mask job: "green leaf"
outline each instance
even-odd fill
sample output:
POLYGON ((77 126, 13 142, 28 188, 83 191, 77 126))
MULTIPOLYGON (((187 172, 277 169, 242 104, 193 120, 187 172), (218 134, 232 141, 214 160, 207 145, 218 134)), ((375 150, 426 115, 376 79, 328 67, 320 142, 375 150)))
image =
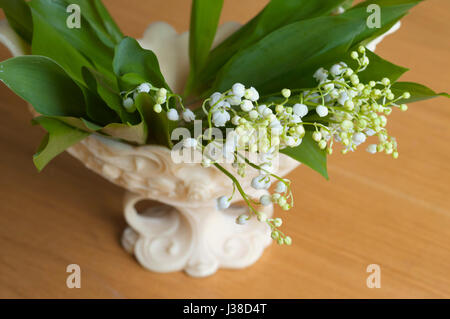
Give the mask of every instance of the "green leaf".
POLYGON ((142 76, 138 74, 134 73, 127 73, 120 78, 120 82, 126 87, 133 88, 138 86, 146 81, 146 79, 142 76))
POLYGON ((313 77, 313 75, 318 68, 330 66, 341 60, 336 58, 342 56, 347 56, 351 40, 349 37, 349 42, 341 44, 327 51, 311 57, 311 58, 299 63, 286 73, 280 75, 276 78, 262 86, 257 88, 266 95, 269 91, 273 94, 278 93, 278 95, 283 88, 308 88, 317 86, 317 82, 313 77))
POLYGON ((78 86, 59 65, 49 58, 40 56, 19 56, 0 63, 0 80, 4 82, 9 88, 26 101, 33 105, 36 111, 44 115, 57 116, 68 116, 81 117, 85 115, 85 106, 83 93, 78 86))
POLYGON ((88 133, 97 133, 115 139, 135 144, 142 145, 146 143, 148 136, 148 130, 147 125, 143 120, 136 125, 120 123, 110 123, 105 126, 97 125, 97 124, 83 118, 51 116, 52 117, 47 116, 47 118, 55 119, 72 127, 88 133))
POLYGON ((391 89, 395 96, 400 96, 405 92, 409 92, 412 96, 408 99, 403 99, 397 102, 398 104, 406 103, 410 103, 414 102, 433 98, 441 96, 445 97, 450 98, 450 95, 447 93, 437 93, 425 86, 417 83, 409 82, 397 82, 392 85, 391 89))
POLYGON ((409 70, 409 69, 394 64, 380 57, 371 51, 366 49, 366 54, 370 62, 368 66, 364 71, 359 74, 359 77, 362 82, 367 83, 371 81, 371 80, 378 81, 384 78, 384 77, 388 77, 391 81, 391 82, 395 82, 402 75, 409 70))
POLYGON ((102 129, 103 127, 83 118, 68 117, 58 116, 44 116, 47 118, 54 119, 62 122, 72 127, 83 131, 89 133, 93 133, 98 131, 102 129))
POLYGON ((145 98, 150 96, 147 94, 141 94, 136 97, 135 101, 135 105, 140 117, 139 123, 135 124, 126 124, 116 123, 110 124, 101 130, 102 133, 130 142, 135 143, 141 145, 146 143, 148 138, 148 127, 147 123, 153 123, 150 121, 146 121, 145 114, 146 110, 144 108, 145 98))
POLYGON ((72 127, 88 133, 97 133, 112 138, 135 144, 142 145, 146 143, 148 136, 148 131, 147 124, 143 120, 136 125, 120 123, 110 123, 105 126, 99 125, 83 118, 55 116, 46 116, 46 118, 57 120, 72 127))
POLYGON ((172 147, 172 142, 170 138, 171 133, 173 129, 177 128, 177 123, 167 120, 167 113, 165 112, 158 113, 154 112, 153 107, 156 104, 154 100, 150 95, 143 93, 138 95, 135 103, 143 118, 146 123, 152 123, 148 127, 148 136, 147 144, 156 144, 166 146, 170 148, 172 147))
POLYGON ((107 105, 104 100, 100 97, 95 89, 87 88, 81 85, 81 89, 84 95, 86 108, 86 113, 89 119, 102 126, 112 123, 121 121, 120 117, 118 116, 116 112, 107 105))
POLYGON ((140 145, 147 144, 157 144, 166 146, 170 146, 169 139, 169 125, 165 113, 158 114, 153 111, 154 102, 151 96, 145 93, 140 93, 135 100, 135 104, 139 118, 136 124, 126 123, 109 123, 104 127, 83 118, 65 117, 51 117, 86 132, 102 134, 112 138, 122 140, 131 143, 140 145), (150 127, 147 123, 151 123, 150 127))
MULTIPOLYGON (((110 79, 99 72, 91 68, 83 68, 83 78, 90 92, 101 98, 97 105, 95 101, 91 103, 87 103, 87 110, 92 119, 97 119, 97 115, 101 120, 105 117, 107 113, 112 115, 106 108, 113 110, 120 118, 123 123, 138 123, 139 118, 135 113, 130 113, 123 107, 119 89, 115 77, 114 79, 110 79)), ((90 99, 89 92, 85 92, 85 96, 90 99)))
POLYGON ((200 69, 205 63, 215 37, 223 4, 223 0, 193 0, 192 6, 190 30, 189 47, 191 66, 194 70, 200 69))
POLYGON ((143 121, 135 125, 119 123, 112 123, 104 127, 101 132, 111 137, 140 145, 142 145, 146 143, 148 135, 148 131, 146 123, 143 121))
POLYGON ((113 49, 102 43, 95 32, 86 21, 82 19, 81 24, 82 28, 68 28, 67 23, 67 19, 70 15, 66 12, 67 6, 64 0, 33 0, 28 3, 33 10, 33 14, 38 14, 52 27, 72 46, 81 53, 95 65, 97 69, 106 74, 110 72, 112 77, 112 69, 113 49))
POLYGON ((318 147, 317 143, 312 138, 312 131, 307 131, 300 145, 294 148, 287 148, 280 150, 280 152, 291 157, 296 160, 308 166, 313 169, 319 173, 327 179, 328 179, 327 166, 327 161, 326 152, 318 147))
POLYGON ((94 4, 100 17, 102 22, 103 22, 105 28, 113 39, 114 43, 118 44, 124 37, 123 33, 117 25, 113 18, 111 16, 106 8, 103 4, 101 0, 93 0, 94 4))
POLYGON ((125 123, 111 123, 103 127, 99 126, 84 119, 70 118, 57 118, 60 120, 74 127, 90 132, 95 132, 109 136, 109 137, 140 145, 147 144, 156 144, 169 146, 168 139, 169 126, 165 113, 158 114, 153 111, 154 102, 150 95, 145 93, 140 93, 135 100, 135 104, 139 117, 139 121, 137 124, 125 123), (147 123, 151 123, 150 127, 147 123))
POLYGON ((77 81, 86 85, 83 78, 82 71, 82 67, 93 67, 93 65, 77 50, 68 42, 64 36, 49 23, 47 18, 41 14, 41 12, 32 8, 32 15, 34 27, 32 46, 32 54, 45 56, 50 58, 60 65, 71 77, 77 81))
POLYGON ((213 87, 220 92, 229 89, 236 81, 248 86, 254 86, 264 94, 273 93, 285 87, 292 87, 298 78, 303 76, 302 72, 306 69, 311 68, 311 63, 313 59, 317 65, 321 63, 320 57, 338 48, 343 52, 353 40, 355 35, 359 33, 365 25, 362 21, 345 19, 335 15, 296 22, 275 31, 254 45, 240 52, 227 63, 218 75, 213 87))
POLYGON ((367 0, 355 6, 342 14, 342 17, 360 19, 367 22, 367 18, 373 13, 367 11, 367 7, 371 4, 379 5, 381 9, 380 16, 380 20, 381 28, 369 28, 366 23, 364 30, 355 38, 354 44, 365 44, 374 38, 383 34, 407 13, 409 9, 421 2, 423 0, 367 0))
POLYGON ((4 11, 4 12, 9 24, 19 36, 29 44, 31 43, 33 31, 33 26, 30 9, 26 2, 23 0, 0 0, 0 6, 4 11))
POLYGON ((201 73, 197 80, 198 86, 210 85, 216 74, 219 70, 225 64, 237 53, 258 42, 269 34, 282 27, 292 23, 306 19, 310 19, 331 13, 337 7, 345 0, 324 0, 320 1, 302 0, 272 0, 264 9, 263 11, 227 39, 211 52, 208 58, 205 68, 201 73))
POLYGON ((123 140, 141 145, 146 143, 148 138, 148 132, 149 128, 147 123, 152 123, 153 126, 152 121, 146 121, 146 115, 147 109, 145 108, 146 104, 146 100, 150 96, 147 94, 139 94, 135 100, 135 105, 140 117, 140 122, 136 124, 131 124, 113 123, 108 125, 100 131, 103 133, 123 140))
MULTIPOLYGON (((160 70, 159 64, 156 56, 152 51, 143 49, 135 39, 128 37, 126 37, 117 45, 113 62, 113 67, 114 71, 119 78, 129 73, 137 74, 156 87, 170 89, 167 84, 160 70)), ((128 90, 133 88, 127 87, 121 87, 122 90, 128 90)))
POLYGON ((215 37, 223 4, 223 0, 193 0, 192 5, 189 39, 190 71, 186 89, 189 90, 197 77, 196 75, 204 65, 208 56, 215 37))
POLYGON ((84 18, 95 32, 100 40, 108 47, 113 48, 121 41, 123 37, 122 33, 115 22, 112 18, 109 13, 100 0, 65 0, 66 6, 71 4, 75 4, 80 7, 81 13, 84 18))
POLYGON ((48 133, 45 137, 33 159, 35 165, 40 172, 54 157, 55 157, 68 148, 86 138, 89 134, 65 124, 58 120, 46 117, 38 117, 33 120, 34 123, 40 125, 46 129, 48 133))

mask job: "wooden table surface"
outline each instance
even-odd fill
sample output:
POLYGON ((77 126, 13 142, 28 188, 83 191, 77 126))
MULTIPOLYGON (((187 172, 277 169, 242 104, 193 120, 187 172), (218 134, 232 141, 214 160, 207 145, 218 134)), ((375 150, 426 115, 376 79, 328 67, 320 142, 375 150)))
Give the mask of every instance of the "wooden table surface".
MULTIPOLYGON (((1 84, 0 96, 0 298, 94 298, 363 298, 381 298, 450 297, 450 239, 449 168, 450 158, 449 139, 450 101, 442 98, 411 104, 407 113, 394 112, 390 117, 390 131, 400 142, 400 157, 396 161, 387 156, 374 156, 362 151, 344 156, 337 153, 329 158, 330 181, 326 181, 310 169, 301 167, 291 174, 297 206, 290 213, 276 211, 285 218, 285 230, 293 236, 293 247, 271 246, 254 266, 244 270, 221 270, 213 276, 202 279, 191 278, 183 273, 157 274, 146 271, 121 248, 119 240, 125 225, 121 210, 124 191, 91 172, 67 154, 60 156, 42 173, 37 173, 32 163, 32 156, 44 133, 39 127, 32 127, 25 103, 1 84), (82 289, 67 289, 66 284, 66 265, 79 264, 82 270, 82 289), (381 268, 381 289, 369 289, 366 285, 368 264, 378 264, 381 268)), ((378 53, 389 60, 413 69, 402 78, 423 83, 438 91, 450 90, 450 0, 430 0, 418 5, 404 20, 402 29, 379 45, 378 53)), ((163 19, 174 25, 179 32, 188 29, 190 1, 174 0, 155 1, 132 0, 104 0, 126 34, 139 38, 148 23, 163 19)), ((267 2, 259 0, 226 0, 222 21, 233 20, 244 22, 267 2)), ((1 61, 10 56, 3 46, 0 51, 1 61)))

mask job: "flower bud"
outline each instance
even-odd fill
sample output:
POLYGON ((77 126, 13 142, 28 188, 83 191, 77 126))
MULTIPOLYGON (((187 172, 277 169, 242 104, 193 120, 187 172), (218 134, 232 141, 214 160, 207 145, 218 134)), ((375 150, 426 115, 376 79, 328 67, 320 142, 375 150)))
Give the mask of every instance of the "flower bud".
POLYGON ((224 210, 230 207, 230 202, 227 196, 222 196, 217 199, 217 209, 220 210, 224 210))
POLYGON ((252 102, 249 100, 243 100, 241 104, 241 107, 242 111, 247 112, 251 111, 253 108, 254 107, 252 102))
POLYGON ((268 206, 272 203, 271 196, 267 195, 262 195, 260 198, 260 204, 264 206, 268 206))
POLYGON ((293 106, 293 110, 294 114, 298 115, 299 117, 303 117, 307 115, 308 113, 308 108, 307 106, 303 104, 298 103, 293 106))
POLYGON ((377 151, 377 146, 376 144, 372 144, 367 147, 367 152, 372 153, 370 154, 375 154, 377 151))
POLYGON ((322 138, 322 134, 320 132, 316 131, 312 134, 312 136, 313 140, 317 142, 319 142, 322 138))
POLYGON ((350 76, 350 81, 351 81, 353 85, 358 85, 359 83, 359 77, 355 74, 354 74, 350 76))
POLYGON ((167 112, 167 116, 169 120, 174 121, 178 121, 179 119, 179 115, 176 109, 172 108, 167 112))
POLYGON ((134 104, 134 100, 131 98, 127 98, 123 101, 123 105, 125 109, 129 110, 133 108, 134 104))
POLYGON ((354 109, 354 105, 353 101, 349 99, 349 100, 346 101, 344 105, 345 109, 349 111, 352 111, 354 109))
POLYGON ((276 106, 275 111, 278 113, 282 113, 284 110, 284 106, 279 104, 279 105, 276 106))
POLYGON ((249 116, 251 120, 255 120, 257 119, 259 115, 257 111, 256 110, 252 110, 249 112, 249 116))
POLYGON ((273 222, 275 226, 276 227, 280 227, 282 224, 282 219, 280 218, 275 218, 273 222))
POLYGON ((292 241, 291 237, 287 236, 284 238, 284 240, 285 244, 289 246, 290 245, 292 244, 292 241))
POLYGON ((287 89, 283 89, 281 93, 282 93, 283 97, 288 98, 291 96, 291 90, 287 89))
POLYGON ((286 192, 287 188, 285 184, 286 183, 281 182, 278 182, 275 188, 275 192, 278 193, 282 193, 286 192))
POLYGON ((153 108, 154 112, 157 113, 161 113, 162 110, 162 106, 159 104, 155 104, 153 108))
POLYGON ((257 217, 258 221, 263 222, 265 222, 267 220, 267 216, 263 213, 258 213, 257 217))
POLYGON ((316 107, 316 112, 319 116, 320 117, 324 117, 328 115, 328 109, 327 107, 323 105, 320 105, 316 107))
POLYGON ((236 223, 240 225, 244 225, 248 222, 249 216, 245 214, 244 214, 237 217, 236 222, 236 223))
POLYGON ((299 137, 302 138, 305 134, 305 130, 303 126, 304 125, 300 125, 296 127, 296 131, 299 137))
POLYGON ((341 123, 341 127, 344 131, 348 131, 352 129, 353 127, 353 122, 349 120, 345 120, 341 123))

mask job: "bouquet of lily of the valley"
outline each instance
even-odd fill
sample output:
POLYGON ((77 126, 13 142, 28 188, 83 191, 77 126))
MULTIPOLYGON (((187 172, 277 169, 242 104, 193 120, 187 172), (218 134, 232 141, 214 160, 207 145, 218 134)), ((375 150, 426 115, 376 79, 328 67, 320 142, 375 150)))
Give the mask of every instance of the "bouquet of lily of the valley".
POLYGON ((0 0, 0 4, 10 25, 21 39, 29 54, 0 62, 0 80, 18 95, 31 104, 39 115, 32 122, 42 126, 48 133, 34 157, 35 166, 40 170, 54 157, 91 134, 98 134, 135 145, 153 144, 202 152, 201 163, 204 167, 214 166, 230 178, 234 191, 217 199, 218 209, 227 209, 233 197, 239 193, 249 208, 249 213, 239 216, 235 222, 242 224, 252 217, 268 224, 272 230, 271 237, 281 244, 290 244, 292 239, 279 229, 282 222, 280 218, 268 218, 257 209, 261 205, 277 204, 285 211, 294 206, 290 180, 276 176, 272 161, 281 152, 308 166, 327 178, 326 158, 338 147, 344 153, 354 151, 370 138, 374 140, 365 147, 369 153, 385 153, 395 158, 399 157, 397 141, 387 131, 387 116, 394 110, 407 111, 406 103, 439 96, 421 84, 397 81, 407 69, 390 63, 372 52, 374 43, 394 26, 420 0, 372 0, 353 6, 350 0, 273 0, 251 20, 212 50, 212 46, 224 0, 193 0, 189 40, 190 72, 183 92, 175 92, 167 84, 154 52, 142 48, 134 38, 124 36, 100 0, 0 0), (237 180, 249 170, 258 170, 260 174, 251 181, 253 189, 269 189, 272 183, 276 184, 271 194, 254 199, 237 180), (181 128, 192 133, 177 144, 171 139, 174 131, 181 128), (68 21, 69 6, 79 9, 80 21, 68 21), (370 16, 369 5, 376 6, 378 16, 370 16), (198 123, 202 129, 194 135, 198 123), (81 23, 81 28, 69 25, 81 23))

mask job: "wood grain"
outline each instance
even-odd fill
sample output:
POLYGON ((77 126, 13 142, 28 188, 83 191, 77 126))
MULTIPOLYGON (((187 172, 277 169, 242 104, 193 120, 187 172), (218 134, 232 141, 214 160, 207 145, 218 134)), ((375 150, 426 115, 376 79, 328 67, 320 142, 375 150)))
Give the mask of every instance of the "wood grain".
MULTIPOLYGON (((214 276, 203 279, 193 279, 183 273, 157 274, 145 271, 120 247, 119 240, 125 223, 121 214, 122 190, 84 168, 80 163, 66 154, 59 157, 40 175, 34 169, 31 158, 44 133, 37 127, 32 127, 25 103, 1 84, 0 96, 0 297, 7 298, 91 298, 95 297, 116 298, 379 298, 450 297, 450 239, 449 168, 450 158, 449 139, 450 102, 443 98, 412 104, 408 113, 391 114, 390 129, 400 142, 400 158, 395 161, 384 155, 371 156, 365 152, 331 156, 329 162, 330 181, 326 181, 310 169, 301 167, 291 174, 298 206, 291 213, 276 212, 285 216, 286 230, 293 237, 294 245, 289 248, 272 245, 256 265, 241 271, 221 270, 214 276), (66 266, 73 262, 82 267, 82 289, 66 288, 66 266), (381 289, 366 288, 366 266, 378 263, 381 267, 381 289)), ((446 0, 431 0, 420 4, 404 20, 402 29, 379 45, 378 53, 389 60, 413 69, 403 78, 426 84, 438 91, 448 91, 450 80, 450 2, 446 0)), ((190 1, 177 0, 153 1, 131 0, 104 0, 126 35, 139 37, 149 22, 166 20, 180 31, 188 29, 190 1)), ((244 22, 267 2, 258 0, 247 1, 227 0, 222 19, 244 22)), ((0 60, 10 57, 5 48, 0 48, 0 60)))

